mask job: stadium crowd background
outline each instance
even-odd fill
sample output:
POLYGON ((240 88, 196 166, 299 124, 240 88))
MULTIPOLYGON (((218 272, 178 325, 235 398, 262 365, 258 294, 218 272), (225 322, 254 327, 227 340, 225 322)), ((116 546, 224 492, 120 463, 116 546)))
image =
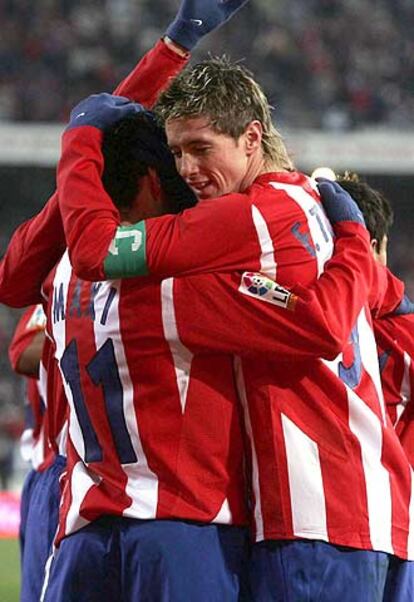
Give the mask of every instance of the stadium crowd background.
MULTIPOLYGON (((349 129, 372 128, 413 129, 414 99, 414 4, 412 0, 252 0, 245 10, 235 17, 233 24, 212 35, 194 54, 194 61, 211 52, 216 54, 227 53, 232 59, 243 60, 263 85, 275 110, 278 128, 317 128, 338 134, 349 129)), ((173 0, 17 0, 0 0, 2 32, 0 39, 0 123, 17 122, 65 122, 72 106, 88 94, 100 91, 110 91, 163 32, 163 28, 174 15, 179 2, 173 0)), ((27 166, 0 165, 0 257, 16 224, 34 214, 43 204, 54 188, 54 169, 27 166)), ((0 462, 11 451, 22 420, 23 383, 10 372, 6 350, 19 312, 0 306, 0 462)), ((368 178, 372 185, 382 188, 389 197, 396 211, 396 221, 390 241, 390 264, 394 271, 406 281, 408 290, 414 297, 414 258, 411 252, 414 221, 408 201, 401 204, 400 191, 410 186, 414 194, 414 177, 376 177, 368 178)))

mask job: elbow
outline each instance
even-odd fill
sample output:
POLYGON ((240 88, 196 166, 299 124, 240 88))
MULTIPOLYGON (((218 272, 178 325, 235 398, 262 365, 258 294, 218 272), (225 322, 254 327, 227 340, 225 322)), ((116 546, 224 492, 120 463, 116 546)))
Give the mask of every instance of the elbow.
POLYGON ((96 257, 88 256, 79 258, 75 253, 69 253, 70 260, 73 272, 79 279, 87 281, 101 281, 105 279, 105 276, 103 270, 103 262, 100 262, 96 257))
POLYGON ((321 355, 322 358, 330 361, 335 359, 343 350, 349 338, 350 330, 346 331, 345 329, 337 330, 336 331, 331 329, 327 334, 323 343, 323 352, 321 355))

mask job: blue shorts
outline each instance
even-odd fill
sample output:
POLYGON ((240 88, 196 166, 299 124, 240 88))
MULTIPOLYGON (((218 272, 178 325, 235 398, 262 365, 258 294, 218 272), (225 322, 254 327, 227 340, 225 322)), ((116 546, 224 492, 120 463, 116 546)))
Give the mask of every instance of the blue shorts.
MULTIPOLYGON (((334 545, 319 541, 296 540, 292 541, 267 541, 253 545, 250 569, 250 584, 252 592, 252 599, 256 602, 308 602, 312 601, 325 602, 382 602, 383 598, 390 558, 387 553, 359 550, 334 545)), ((405 598, 406 602, 413 598, 405 598)))
POLYGON ((405 602, 414 600, 414 561, 405 561, 395 557, 391 557, 389 565, 385 589, 384 602, 405 602))
POLYGON ((44 602, 51 602, 130 602, 144 601, 169 602, 248 602, 245 582, 247 570, 248 534, 244 528, 166 520, 145 521, 114 517, 104 517, 88 525, 79 531, 65 538, 55 552, 44 590, 44 602))
POLYGON ((20 550, 21 566, 23 563, 27 519, 29 510, 31 497, 34 486, 41 473, 33 469, 31 469, 26 476, 21 494, 20 503, 20 515, 19 538, 20 550))
POLYGON ((21 602, 33 602, 39 600, 44 578, 45 564, 51 552, 51 546, 57 530, 60 495, 59 478, 66 465, 66 459, 59 455, 52 465, 43 472, 38 472, 34 479, 30 488, 30 496, 26 495, 22 512, 25 516, 23 525, 24 543, 22 550, 21 585, 21 602))

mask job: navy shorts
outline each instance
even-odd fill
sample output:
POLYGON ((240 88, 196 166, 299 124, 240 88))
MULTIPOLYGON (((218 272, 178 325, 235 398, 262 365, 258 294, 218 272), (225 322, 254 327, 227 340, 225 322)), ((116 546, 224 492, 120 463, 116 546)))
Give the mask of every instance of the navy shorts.
MULTIPOLYGON (((250 569, 250 585, 254 602, 309 602, 313 601, 324 602, 383 602, 389 565, 393 557, 381 552, 358 550, 316 541, 297 540, 293 541, 267 541, 253 545, 250 569)), ((414 598, 404 598, 405 602, 414 598)))
POLYGON ((32 492, 36 482, 41 473, 33 469, 31 469, 26 476, 22 490, 20 500, 20 515, 19 538, 21 566, 23 563, 27 520, 32 492))
POLYGON ((55 553, 45 582, 43 601, 48 602, 128 602, 247 602, 248 598, 245 582, 247 575, 248 535, 244 528, 166 520, 149 520, 145 521, 115 517, 103 517, 64 539, 55 553))
POLYGON ((57 531, 60 496, 59 478, 66 466, 66 459, 58 455, 53 464, 43 472, 38 472, 28 483, 24 497, 22 509, 23 522, 21 532, 21 540, 23 537, 21 576, 21 602, 38 602, 41 592, 44 579, 45 564, 51 552, 52 543, 57 531))
POLYGON ((402 560, 396 557, 391 557, 388 570, 384 598, 384 602, 405 602, 414 600, 414 561, 408 561, 402 560))

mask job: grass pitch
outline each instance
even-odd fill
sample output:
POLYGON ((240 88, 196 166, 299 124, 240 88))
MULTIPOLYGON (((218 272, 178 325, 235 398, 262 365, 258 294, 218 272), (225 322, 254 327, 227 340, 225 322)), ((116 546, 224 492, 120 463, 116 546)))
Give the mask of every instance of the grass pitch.
POLYGON ((0 602, 19 602, 20 576, 20 564, 18 540, 16 539, 0 539, 0 602))

